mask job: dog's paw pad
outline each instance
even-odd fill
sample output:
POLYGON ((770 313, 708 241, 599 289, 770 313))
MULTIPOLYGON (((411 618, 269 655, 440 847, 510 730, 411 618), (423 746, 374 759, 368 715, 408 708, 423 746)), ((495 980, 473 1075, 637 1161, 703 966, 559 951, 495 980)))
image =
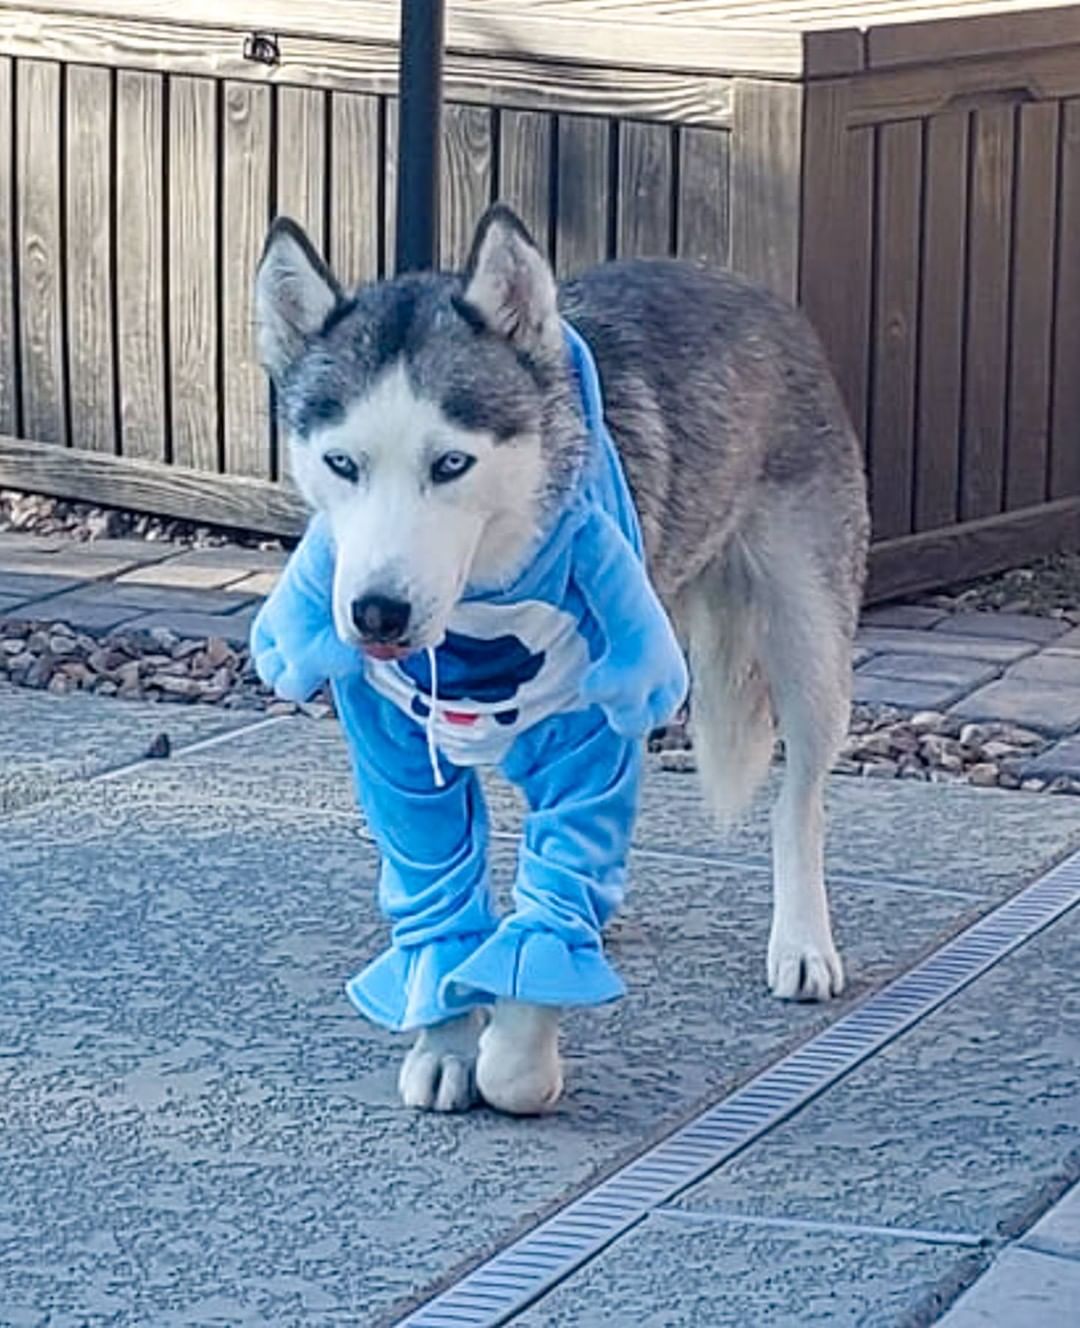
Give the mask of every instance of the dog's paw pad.
POLYGON ((509 1003, 497 1007, 493 1021, 481 1038, 476 1077, 479 1094, 486 1103, 497 1110, 514 1115, 534 1115, 549 1111, 556 1106, 563 1092, 563 1072, 558 1050, 558 1012, 542 1008, 509 1003))
POLYGON ((783 945, 770 946, 768 961, 768 984, 773 994, 780 999, 811 1002, 828 1000, 841 994, 844 986, 843 966, 834 947, 783 945))
POLYGON ((410 1053, 403 1064, 399 1078, 399 1090, 404 1105, 415 1109, 442 1112, 455 1112, 467 1110, 476 1100, 474 1065, 453 1054, 441 1056, 433 1052, 410 1053))
POLYGON ((404 1105, 414 1109, 439 1112, 457 1112, 466 1110, 477 1101, 475 1068, 476 1062, 476 1043, 480 1026, 478 1019, 468 1015, 465 1018, 424 1030, 403 1061, 398 1082, 399 1092, 404 1105))

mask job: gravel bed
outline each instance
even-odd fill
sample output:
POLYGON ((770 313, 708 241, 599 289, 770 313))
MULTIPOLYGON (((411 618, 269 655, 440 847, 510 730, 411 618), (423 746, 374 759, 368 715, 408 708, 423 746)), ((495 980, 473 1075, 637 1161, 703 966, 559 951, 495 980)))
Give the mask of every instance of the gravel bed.
MULTIPOLYGON (((0 621, 0 678, 15 684, 60 693, 79 691, 168 704, 200 703, 278 714, 302 712, 317 718, 334 714, 328 694, 302 706, 276 701, 256 679, 247 652, 215 639, 182 640, 166 629, 116 631, 99 638, 63 625, 0 621)), ((967 724, 941 712, 906 713, 891 707, 856 706, 836 772, 868 778, 964 782, 979 786, 1080 794, 1080 781, 1026 779, 1019 773, 1023 763, 1051 744, 1045 736, 1011 724, 967 724)), ((139 513, 0 489, 0 530, 66 535, 77 540, 132 537, 187 547, 235 546, 265 549, 289 548, 291 542, 139 513)), ((1050 616, 1080 623, 1080 554, 1062 554, 915 601, 953 611, 996 611, 1050 616)), ((694 757, 687 729, 681 722, 653 736, 650 746, 665 769, 693 771, 694 757)))
MULTIPOLYGON (((1054 741, 1040 733, 1008 723, 970 723, 936 710, 908 714, 894 707, 857 705, 853 709, 848 738, 834 767, 834 773, 874 779, 907 779, 933 783, 960 782, 976 786, 1080 795, 1080 780, 1063 777, 1051 780, 1023 777, 1022 766, 1054 741)), ((661 768, 688 773, 696 768, 690 737, 683 725, 675 725, 650 739, 650 749, 659 754, 661 768)), ((783 758, 782 742, 777 744, 777 757, 783 758)))
MULTIPOLYGON (((99 638, 60 624, 35 624, 0 619, 0 681, 57 694, 80 692, 164 704, 203 704, 282 715, 301 713, 313 718, 329 718, 334 712, 327 693, 303 705, 278 701, 257 681, 247 649, 234 647, 219 639, 182 639, 164 627, 144 631, 119 629, 99 638)), ((964 723, 939 711, 909 715, 890 707, 855 706, 850 731, 835 771, 868 778, 966 782, 978 786, 1080 794, 1080 781, 1023 779, 1018 767, 1050 744, 1046 736, 1013 725, 964 723)), ((664 769, 692 772, 694 757, 686 724, 678 723, 654 735, 649 744, 664 769)))
POLYGON ((63 535, 80 542, 109 538, 141 538, 154 543, 174 543, 185 548, 232 546, 263 550, 277 550, 291 546, 291 542, 242 531, 232 530, 175 519, 4 489, 0 489, 0 530, 41 535, 63 535))
POLYGON ((0 619, 0 679, 16 685, 63 695, 81 691, 128 700, 174 704, 209 704, 232 710, 256 710, 276 714, 304 713, 319 719, 333 713, 326 696, 300 706, 276 700, 256 678, 247 649, 235 647, 218 638, 182 639, 166 628, 154 627, 147 631, 118 629, 98 638, 60 623, 41 624, 0 619))
POLYGON ((939 593, 921 597, 917 602, 952 611, 994 611, 1052 617, 1080 624, 1080 554, 1059 554, 939 593))

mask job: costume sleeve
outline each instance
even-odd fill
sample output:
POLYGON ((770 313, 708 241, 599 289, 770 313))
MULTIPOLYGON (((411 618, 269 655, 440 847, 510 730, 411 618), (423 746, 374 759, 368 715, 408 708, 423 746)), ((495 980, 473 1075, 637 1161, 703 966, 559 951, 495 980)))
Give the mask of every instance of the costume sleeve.
POLYGON ((313 518, 304 536, 288 560, 279 581, 257 615, 252 628, 251 647, 254 666, 261 680, 283 699, 300 702, 309 698, 328 680, 344 677, 363 669, 360 652, 340 640, 334 626, 332 608, 334 548, 323 518, 313 518))
POLYGON ((596 509, 578 531, 574 545, 574 578, 602 631, 606 647, 586 676, 583 689, 585 700, 604 709, 611 727, 622 737, 637 738, 670 721, 685 698, 688 686, 687 665, 673 628, 647 576, 644 565, 616 523, 604 512, 596 509))

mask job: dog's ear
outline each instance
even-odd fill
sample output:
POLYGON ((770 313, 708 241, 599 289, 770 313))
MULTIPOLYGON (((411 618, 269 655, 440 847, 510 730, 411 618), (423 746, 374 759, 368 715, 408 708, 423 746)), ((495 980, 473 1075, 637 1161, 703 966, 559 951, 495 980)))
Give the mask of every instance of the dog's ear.
POLYGON ((257 272, 255 291, 255 317, 259 358, 264 368, 275 382, 280 382, 283 374, 300 353, 307 338, 317 332, 342 297, 341 289, 299 225, 287 217, 278 217, 271 226, 257 272))
POLYGON ((486 325, 528 354, 560 353, 562 344, 555 278, 547 261, 537 248, 524 225, 511 209, 496 203, 481 217, 466 267, 464 301, 479 313, 486 325))

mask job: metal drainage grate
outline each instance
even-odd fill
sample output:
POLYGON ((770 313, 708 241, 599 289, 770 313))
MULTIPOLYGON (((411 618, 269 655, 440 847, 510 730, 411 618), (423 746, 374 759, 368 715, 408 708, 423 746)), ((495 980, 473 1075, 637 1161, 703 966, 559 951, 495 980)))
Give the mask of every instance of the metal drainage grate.
POLYGON ((666 1203, 781 1122, 908 1029, 1080 901, 1080 856, 1078 852, 977 922, 845 1016, 556 1214, 401 1320, 397 1328, 498 1328, 580 1267, 660 1205, 666 1203))

